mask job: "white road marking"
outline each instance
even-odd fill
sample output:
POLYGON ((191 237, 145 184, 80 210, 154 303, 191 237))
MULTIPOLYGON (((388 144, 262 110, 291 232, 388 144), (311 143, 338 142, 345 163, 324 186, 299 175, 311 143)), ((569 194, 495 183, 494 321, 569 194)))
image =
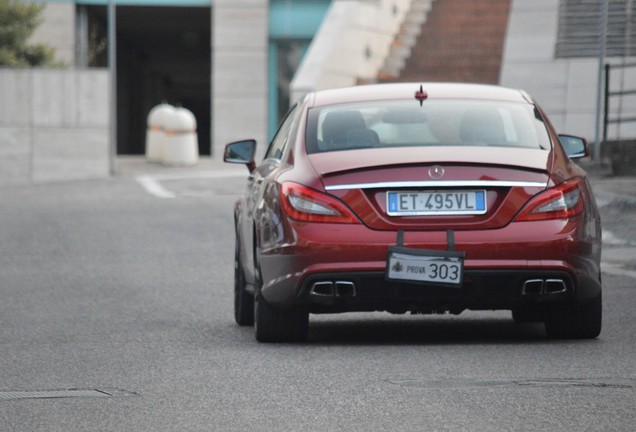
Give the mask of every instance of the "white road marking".
POLYGON ((167 189, 162 183, 164 181, 186 180, 197 179, 213 179, 233 177, 246 177, 246 172, 223 171, 221 172, 203 172, 181 173, 160 174, 152 175, 140 175, 135 177, 135 180, 150 194, 159 198, 175 198, 177 194, 167 189))
POLYGON ((617 237, 611 232, 607 230, 603 230, 603 243, 604 245, 613 246, 629 246, 634 244, 628 240, 621 239, 617 237))
POLYGON ((226 178, 229 177, 243 177, 247 178, 247 173, 244 169, 239 171, 199 171, 191 172, 171 173, 148 175, 138 176, 141 177, 149 177, 159 181, 174 180, 201 179, 226 178))
POLYGON ((164 188, 158 180, 152 176, 142 176, 138 176, 134 179, 150 194, 160 198, 175 198, 176 194, 164 188))
POLYGON ((602 272, 614 275, 625 276, 636 278, 636 271, 625 268, 629 261, 633 261, 636 256, 635 242, 628 240, 619 238, 610 231, 603 229, 603 245, 610 248, 604 248, 603 257, 610 260, 601 262, 601 268, 602 272))
POLYGON ((601 262, 601 269, 603 273, 607 273, 612 275, 625 276, 636 278, 636 271, 623 268, 622 264, 619 263, 601 262))

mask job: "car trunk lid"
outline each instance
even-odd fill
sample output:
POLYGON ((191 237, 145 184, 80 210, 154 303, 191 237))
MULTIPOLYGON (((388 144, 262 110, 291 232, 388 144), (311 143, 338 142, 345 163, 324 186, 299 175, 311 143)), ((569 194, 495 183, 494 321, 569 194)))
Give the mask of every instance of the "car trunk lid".
POLYGON ((494 229, 507 225, 530 198, 546 187, 549 177, 550 152, 538 149, 512 148, 456 147, 409 147, 396 149, 374 149, 361 151, 351 150, 349 156, 339 153, 336 159, 332 153, 313 154, 308 157, 321 177, 326 190, 346 203, 366 226, 378 230, 494 229))

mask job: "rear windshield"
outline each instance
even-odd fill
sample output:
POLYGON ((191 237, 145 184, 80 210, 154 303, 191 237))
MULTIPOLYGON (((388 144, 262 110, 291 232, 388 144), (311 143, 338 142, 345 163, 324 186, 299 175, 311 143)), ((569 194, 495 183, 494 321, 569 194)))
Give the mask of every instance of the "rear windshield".
POLYGON ((311 109, 309 113, 306 140, 308 153, 379 147, 428 146, 493 146, 550 149, 550 142, 546 128, 537 110, 531 104, 457 100, 427 100, 421 105, 416 101, 387 101, 356 104, 345 104, 311 109))

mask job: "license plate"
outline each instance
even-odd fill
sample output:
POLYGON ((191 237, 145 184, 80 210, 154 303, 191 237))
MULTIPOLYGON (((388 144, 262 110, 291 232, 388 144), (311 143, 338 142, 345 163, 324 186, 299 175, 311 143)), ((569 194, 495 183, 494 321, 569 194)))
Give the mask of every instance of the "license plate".
POLYGON ((454 190, 450 191, 391 191, 387 192, 387 214, 391 216, 445 215, 473 215, 486 213, 486 194, 485 190, 454 190))
POLYGON ((461 286, 463 275, 463 253, 459 253, 447 251, 422 251, 416 250, 410 251, 400 248, 403 251, 397 252, 394 250, 390 250, 388 255, 386 277, 390 280, 396 280, 440 284, 455 286, 461 286))

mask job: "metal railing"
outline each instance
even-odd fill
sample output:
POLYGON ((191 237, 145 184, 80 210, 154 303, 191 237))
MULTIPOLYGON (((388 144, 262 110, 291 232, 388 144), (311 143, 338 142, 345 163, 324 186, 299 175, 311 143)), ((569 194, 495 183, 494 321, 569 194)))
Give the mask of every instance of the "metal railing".
POLYGON ((625 89, 621 83, 621 90, 610 91, 610 76, 612 68, 620 69, 636 68, 636 63, 623 63, 621 64, 605 64, 605 78, 604 101, 603 128, 603 142, 607 142, 608 128, 610 124, 617 124, 620 131, 620 125, 624 123, 636 123, 636 116, 622 116, 622 109, 619 109, 616 115, 610 118, 610 99, 614 97, 619 97, 622 105, 622 98, 625 96, 636 96, 636 88, 631 88, 625 89))

